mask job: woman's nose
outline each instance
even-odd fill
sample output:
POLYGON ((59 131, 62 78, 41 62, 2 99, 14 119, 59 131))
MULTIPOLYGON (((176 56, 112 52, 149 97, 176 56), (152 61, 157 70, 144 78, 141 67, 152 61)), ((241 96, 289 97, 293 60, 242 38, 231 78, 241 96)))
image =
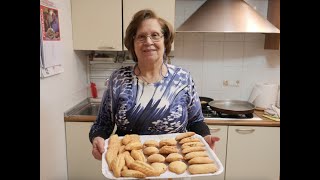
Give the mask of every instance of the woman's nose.
POLYGON ((153 42, 150 36, 146 36, 145 43, 148 44, 153 44, 153 42))

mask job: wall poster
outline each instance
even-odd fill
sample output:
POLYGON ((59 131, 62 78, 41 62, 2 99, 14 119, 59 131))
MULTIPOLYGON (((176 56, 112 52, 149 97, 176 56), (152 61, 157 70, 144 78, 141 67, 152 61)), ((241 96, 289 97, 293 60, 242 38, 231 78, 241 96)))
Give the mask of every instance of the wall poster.
POLYGON ((63 45, 61 35, 61 29, 60 25, 61 15, 61 11, 59 11, 59 7, 54 3, 48 0, 40 0, 40 77, 43 78, 58 74, 63 72, 64 70, 61 65, 63 52, 63 45))

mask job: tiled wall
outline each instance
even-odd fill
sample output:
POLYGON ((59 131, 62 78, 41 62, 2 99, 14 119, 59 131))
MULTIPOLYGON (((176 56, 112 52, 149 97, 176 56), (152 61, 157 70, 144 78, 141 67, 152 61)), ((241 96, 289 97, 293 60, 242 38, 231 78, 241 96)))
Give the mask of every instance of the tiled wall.
MULTIPOLYGON (((207 96, 216 99, 233 99, 248 100, 253 87, 255 83, 259 82, 280 83, 280 50, 264 50, 264 41, 265 35, 256 33, 177 33, 175 41, 175 50, 171 54, 175 56, 172 60, 172 64, 178 65, 183 67, 190 71, 196 83, 197 90, 201 96, 207 96), (234 81, 240 80, 239 87, 227 86, 223 85, 223 80, 234 81)), ((176 19, 175 26, 176 28, 200 6, 206 1, 201 0, 176 0, 176 19)), ((252 0, 247 2, 255 8, 266 18, 268 0, 252 0)))

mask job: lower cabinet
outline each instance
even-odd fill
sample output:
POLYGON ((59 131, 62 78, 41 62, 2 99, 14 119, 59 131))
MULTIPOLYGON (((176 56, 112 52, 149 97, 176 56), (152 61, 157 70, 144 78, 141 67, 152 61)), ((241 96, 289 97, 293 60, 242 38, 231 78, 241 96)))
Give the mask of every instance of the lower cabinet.
POLYGON ((92 146, 89 140, 88 135, 91 126, 94 122, 66 122, 65 124, 66 130, 67 152, 68 174, 68 180, 103 180, 107 179, 103 175, 101 169, 101 161, 96 160, 92 155, 91 150, 92 152, 92 146))
POLYGON ((228 139, 226 165, 225 180, 237 180, 241 179, 252 180, 278 180, 280 173, 280 127, 265 127, 243 126, 229 126, 228 133, 228 139))

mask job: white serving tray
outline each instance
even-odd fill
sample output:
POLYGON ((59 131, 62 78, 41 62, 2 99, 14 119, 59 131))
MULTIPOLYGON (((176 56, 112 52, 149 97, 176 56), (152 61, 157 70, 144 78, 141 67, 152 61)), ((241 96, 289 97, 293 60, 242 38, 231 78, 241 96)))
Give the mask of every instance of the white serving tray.
MULTIPOLYGON (((178 178, 196 177, 205 176, 213 176, 221 174, 224 170, 224 168, 221 162, 213 150, 212 150, 201 135, 195 134, 193 137, 199 138, 202 143, 204 144, 210 158, 213 159, 218 168, 218 169, 215 173, 203 174, 192 174, 188 172, 188 170, 181 174, 176 174, 172 172, 167 169, 167 171, 159 176, 151 177, 148 176, 147 179, 157 179, 178 178)), ((105 155, 107 151, 108 143, 109 139, 105 139, 105 150, 102 156, 102 173, 106 178, 111 179, 138 179, 136 178, 126 177, 122 177, 116 178, 113 174, 109 169, 108 165, 105 158, 105 155)), ((163 139, 173 138, 182 133, 172 133, 174 134, 153 135, 140 135, 140 140, 142 144, 147 140, 155 140, 159 142, 163 139)), ((178 149, 181 151, 180 145, 178 145, 178 149)), ((118 138, 123 139, 123 135, 118 138)), ((165 162, 165 163, 168 168, 168 163, 165 162)), ((182 161, 187 164, 189 164, 185 161, 182 161)))

